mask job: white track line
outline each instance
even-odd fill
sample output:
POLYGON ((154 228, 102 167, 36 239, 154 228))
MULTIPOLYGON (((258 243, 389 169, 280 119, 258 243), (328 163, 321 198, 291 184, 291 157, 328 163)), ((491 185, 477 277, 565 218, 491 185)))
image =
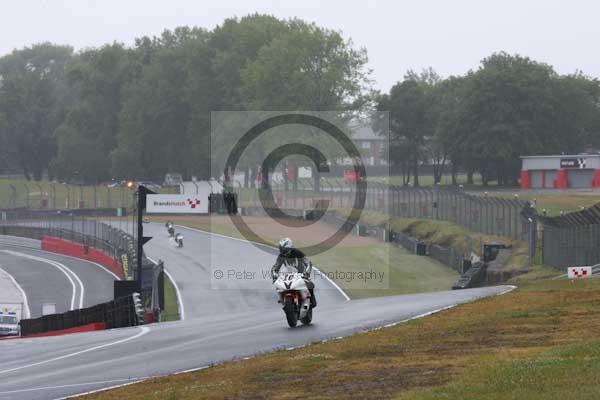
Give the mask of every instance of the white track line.
POLYGON ((66 255, 60 253, 56 253, 44 250, 38 249, 30 249, 32 250, 43 253, 60 257, 63 257, 71 259, 77 261, 91 264, 96 266, 103 270, 114 277, 117 280, 121 280, 115 273, 109 270, 109 269, 98 263, 80 258, 72 256, 66 255))
POLYGON ((328 275, 321 272, 318 268, 313 266, 313 270, 314 269, 319 273, 333 286, 343 295, 346 301, 350 301, 351 299, 343 289, 337 285, 337 283, 332 280, 328 275))
MULTIPOLYGON (((180 225, 175 225, 177 227, 194 231, 209 235, 213 235, 215 236, 224 238, 252 244, 265 247, 272 249, 276 247, 266 244, 239 238, 232 237, 221 234, 205 231, 198 229, 180 225)), ((323 276, 335 289, 339 291, 346 301, 350 301, 351 299, 344 290, 325 274, 321 272, 318 268, 313 266, 313 268, 323 276)))
POLYGON ((73 357, 90 352, 128 342, 129 341, 134 340, 150 332, 150 328, 142 326, 140 332, 135 335, 122 339, 116 341, 96 346, 86 349, 71 353, 65 355, 34 363, 22 366, 0 371, 0 375, 29 368, 73 357))
POLYGON ((9 277, 9 278, 15 286, 20 292, 22 296, 23 300, 24 308, 23 312, 22 319, 26 319, 30 318, 31 315, 27 296, 25 292, 12 275, 5 271, 4 269, 0 268, 0 271, 9 277))
POLYGON ((185 320, 185 312, 184 305, 180 291, 175 280, 172 276, 168 271, 167 269, 163 269, 165 273, 172 283, 175 289, 178 302, 178 309, 180 317, 180 320, 185 320))
MULTIPOLYGON (((166 268, 163 269, 163 270, 172 283, 175 289, 178 303, 178 311, 180 316, 180 320, 185 320, 185 312, 184 305, 183 303, 181 294, 178 286, 171 274, 170 274, 166 268)), ((148 260, 149 260, 156 265, 158 265, 158 262, 147 256, 148 260)))
MULTIPOLYGON (((12 394, 37 391, 58 389, 74 387, 93 385, 121 382, 138 382, 143 379, 147 379, 147 376, 142 378, 126 378, 110 380, 102 381, 97 381, 62 385, 41 387, 22 389, 8 391, 4 391, 0 392, 0 395, 8 394, 12 394)), ((76 395, 75 397, 95 393, 93 392, 88 392, 88 393, 76 395)), ((121 385, 117 385, 116 387, 123 386, 121 385)), ((115 386, 110 387, 115 389, 115 386)), ((108 388, 103 390, 110 390, 108 388)))
MULTIPOLYGON (((82 393, 77 394, 59 398, 54 400, 62 400, 69 399, 86 396, 94 394, 108 391, 128 386, 148 380, 146 379, 156 378, 156 376, 151 377, 131 378, 130 379, 114 380, 114 382, 122 381, 128 381, 125 383, 119 384, 82 393)), ((89 384, 100 384, 103 382, 92 382, 89 384)))
POLYGON ((79 305, 78 309, 83 307, 83 302, 85 289, 83 284, 77 275, 63 264, 52 260, 10 250, 1 250, 5 253, 20 257, 45 263, 53 266, 62 272, 68 279, 71 284, 73 293, 71 299, 70 311, 75 309, 76 295, 77 291, 75 283, 71 276, 73 276, 79 285, 80 287, 79 305))
POLYGON ((39 240, 19 237, 7 235, 0 235, 0 245, 5 245, 11 247, 15 247, 28 248, 26 249, 42 253, 56 256, 71 259, 77 261, 88 263, 96 266, 100 268, 109 274, 113 276, 117 280, 121 280, 118 276, 107 268, 100 264, 92 261, 76 257, 44 250, 38 247, 31 247, 26 245, 8 242, 1 241, 2 237, 14 238, 35 241, 41 246, 41 242, 39 240))

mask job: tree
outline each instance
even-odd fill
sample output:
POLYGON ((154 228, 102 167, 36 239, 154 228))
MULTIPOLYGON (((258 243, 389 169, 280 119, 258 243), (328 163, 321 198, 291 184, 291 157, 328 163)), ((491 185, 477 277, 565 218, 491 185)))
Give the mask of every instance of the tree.
POLYGON ((465 97, 464 92, 467 81, 465 77, 449 77, 435 86, 431 94, 433 98, 430 116, 434 123, 434 134, 426 143, 427 154, 433 165, 434 182, 439 184, 448 161, 451 161, 452 184, 457 185, 458 168, 470 165, 468 161, 467 143, 465 143, 466 132, 461 127, 461 113, 465 97))
POLYGON ((327 30, 300 20, 289 21, 287 32, 260 49, 255 60, 247 65, 242 74, 243 79, 242 88, 244 95, 246 109, 271 110, 285 110, 339 111, 355 109, 364 99, 364 93, 370 83, 365 66, 367 60, 366 49, 354 49, 351 41, 343 39, 338 32, 327 30))
MULTIPOLYGON (((194 70, 190 68, 189 58, 192 50, 199 51, 198 45, 206 42, 205 32, 198 29, 182 29, 173 32, 165 31, 160 38, 152 39, 154 53, 151 60, 140 68, 139 74, 125 89, 125 98, 120 115, 120 124, 118 136, 118 146, 113 152, 113 173, 117 175, 153 179, 161 178, 166 172, 173 171, 182 173, 189 179, 198 160, 194 153, 194 138, 190 129, 192 106, 190 99, 189 83, 191 75, 205 76, 206 70, 194 70)), ((201 96, 210 96, 209 92, 201 96)))
POLYGON ((583 77, 559 77, 549 65, 533 61, 526 57, 497 53, 483 60, 480 68, 475 72, 469 73, 459 118, 460 124, 459 130, 465 134, 461 141, 468 158, 475 161, 481 174, 484 185, 496 178, 499 184, 516 184, 520 166, 519 155, 556 154, 582 151, 595 128, 598 114, 598 82, 588 81, 583 77))
POLYGON ((69 104, 69 96, 64 83, 64 69, 73 54, 70 47, 53 45, 45 43, 20 50, 13 51, 13 53, 0 59, 0 114, 3 115, 0 136, 5 145, 2 158, 19 166, 28 180, 32 177, 38 181, 46 171, 55 151, 55 130, 64 118, 65 111, 69 104))
POLYGON ((392 167, 401 168, 406 165, 410 165, 410 171, 413 175, 413 182, 415 186, 419 186, 419 164, 425 156, 424 148, 427 142, 431 142, 435 132, 434 103, 434 87, 439 83, 440 78, 433 70, 429 69, 419 74, 409 71, 405 76, 403 81, 393 86, 389 94, 384 95, 379 98, 377 107, 378 111, 390 111, 390 137, 391 145, 389 151, 392 167))
MULTIPOLYGON (((286 21, 285 29, 269 43, 259 49, 254 60, 250 61, 242 71, 242 89, 243 105, 246 110, 274 110, 287 111, 304 110, 337 112, 332 116, 335 120, 344 112, 352 112, 364 104, 366 98, 365 93, 370 83, 366 69, 367 56, 365 49, 355 49, 351 41, 343 39, 338 32, 327 30, 300 20, 286 21)), ((320 129, 302 126, 295 137, 300 142, 316 137, 324 138, 320 129)), ((286 144, 289 140, 274 132, 270 136, 269 143, 276 143, 280 139, 286 144)), ((290 168, 296 169, 300 160, 297 158, 287 159, 290 168)), ((315 190, 319 191, 319 175, 313 167, 315 190)), ((263 177, 268 176, 268 170, 261 171, 263 177)), ((286 127, 288 133, 297 128, 286 127)), ((321 140, 321 150, 326 141, 321 140)), ((263 178, 263 185, 268 181, 263 178)), ((351 117, 347 116, 346 121, 351 117)))
POLYGON ((87 183, 94 183, 111 178, 111 159, 109 154, 116 146, 116 133, 119 128, 119 115, 121 111, 124 85, 132 79, 133 69, 130 52, 120 44, 114 43, 98 49, 87 50, 77 55, 66 71, 69 85, 77 101, 70 109, 65 120, 57 131, 58 149, 57 154, 52 163, 53 170, 64 180, 76 180, 87 183))
POLYGON ((208 45, 212 52, 210 61, 215 84, 213 93, 219 101, 219 106, 214 110, 245 110, 248 102, 242 91, 244 85, 242 76, 248 64, 257 58, 259 51, 270 44, 274 39, 282 36, 289 30, 286 22, 269 15, 253 14, 240 18, 230 18, 225 20, 222 25, 215 28, 211 33, 208 45))

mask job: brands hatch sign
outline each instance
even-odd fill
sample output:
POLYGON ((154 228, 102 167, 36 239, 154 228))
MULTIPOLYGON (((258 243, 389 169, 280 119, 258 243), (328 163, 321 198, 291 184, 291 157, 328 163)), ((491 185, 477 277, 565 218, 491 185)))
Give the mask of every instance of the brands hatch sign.
POLYGON ((147 213, 160 213, 183 214, 208 214, 208 196, 198 195, 161 194, 147 195, 147 213))
POLYGON ((572 168, 581 169, 585 169, 586 167, 586 159, 584 158, 561 158, 560 161, 560 168, 567 168, 574 169, 572 168))
POLYGON ((591 278, 593 274, 593 271, 591 266, 581 266, 579 267, 569 267, 568 270, 568 279, 572 279, 591 278))

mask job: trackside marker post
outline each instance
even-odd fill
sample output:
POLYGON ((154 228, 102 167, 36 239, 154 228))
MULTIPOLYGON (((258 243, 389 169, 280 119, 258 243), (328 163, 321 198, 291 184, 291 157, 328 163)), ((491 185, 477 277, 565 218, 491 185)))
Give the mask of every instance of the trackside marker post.
POLYGON ((573 280, 587 278, 591 278, 592 276, 592 267, 590 266, 582 266, 578 267, 569 267, 568 270, 568 278, 573 280))

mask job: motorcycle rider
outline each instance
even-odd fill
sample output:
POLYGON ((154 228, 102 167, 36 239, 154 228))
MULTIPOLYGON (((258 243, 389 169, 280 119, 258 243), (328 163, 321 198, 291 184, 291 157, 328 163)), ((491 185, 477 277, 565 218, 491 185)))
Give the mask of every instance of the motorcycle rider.
POLYGON ((176 233, 174 237, 175 242, 177 243, 178 247, 183 247, 183 235, 180 233, 176 233))
POLYGON ((310 275, 312 271, 312 264, 308 259, 303 252, 293 247, 293 241, 289 238, 284 238, 279 241, 279 254, 276 261, 271 270, 273 282, 277 279, 280 268, 284 265, 286 266, 295 268, 298 272, 302 274, 310 293, 310 299, 311 307, 314 308, 318 305, 316 299, 314 292, 314 284, 310 279, 310 275))
POLYGON ((165 226, 167 227, 168 233, 170 237, 173 237, 175 232, 174 229, 173 222, 169 220, 169 221, 166 222, 165 226))

